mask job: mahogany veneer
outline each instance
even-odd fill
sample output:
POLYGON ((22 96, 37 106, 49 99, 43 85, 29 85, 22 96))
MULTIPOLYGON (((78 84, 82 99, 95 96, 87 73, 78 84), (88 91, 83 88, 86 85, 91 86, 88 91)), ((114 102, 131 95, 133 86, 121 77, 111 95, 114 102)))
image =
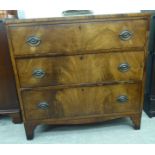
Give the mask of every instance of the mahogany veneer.
POLYGON ((12 62, 16 79, 17 88, 27 137, 29 139, 33 139, 33 131, 36 126, 40 124, 80 124, 98 122, 124 117, 130 117, 134 124, 135 129, 139 129, 140 126, 143 103, 145 72, 145 67, 147 55, 147 46, 149 27, 149 14, 122 14, 120 15, 110 15, 66 17, 46 19, 15 20, 7 23, 8 34, 11 53, 12 62))

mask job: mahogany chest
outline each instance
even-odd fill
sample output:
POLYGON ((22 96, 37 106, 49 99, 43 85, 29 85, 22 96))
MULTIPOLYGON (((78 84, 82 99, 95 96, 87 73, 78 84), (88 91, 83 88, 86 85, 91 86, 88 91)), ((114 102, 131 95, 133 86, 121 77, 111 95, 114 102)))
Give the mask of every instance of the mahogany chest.
POLYGON ((33 131, 36 126, 40 124, 79 124, 99 122, 124 117, 130 117, 136 130, 140 128, 141 115, 143 106, 144 83, 145 77, 145 67, 147 55, 147 45, 149 26, 149 14, 120 14, 118 15, 99 15, 68 17, 64 17, 45 19, 38 19, 16 20, 7 23, 7 28, 13 66, 16 77, 16 82, 23 116, 27 139, 33 139, 33 131))
POLYGON ((144 107, 144 111, 148 114, 149 117, 154 117, 155 115, 155 10, 151 10, 151 15, 152 13, 150 24, 150 29, 149 46, 148 50, 149 52, 147 64, 147 71, 145 93, 144 107))
POLYGON ((16 88, 15 80, 12 66, 9 51, 9 47, 7 38, 5 25, 5 21, 1 20, 0 21, 0 115, 8 115, 12 117, 12 121, 15 123, 21 123, 22 120, 21 119, 20 111, 18 97, 17 93, 16 88))

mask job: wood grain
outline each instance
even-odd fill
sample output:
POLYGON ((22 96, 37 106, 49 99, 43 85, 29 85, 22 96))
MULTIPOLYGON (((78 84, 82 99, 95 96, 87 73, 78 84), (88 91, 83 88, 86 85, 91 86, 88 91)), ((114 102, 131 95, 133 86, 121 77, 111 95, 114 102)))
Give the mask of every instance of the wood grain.
POLYGON ((81 53, 82 50, 84 53, 97 50, 108 49, 118 49, 136 47, 145 47, 145 34, 148 28, 143 25, 147 25, 147 20, 135 20, 123 21, 99 22, 93 22, 92 23, 90 19, 89 23, 85 22, 81 23, 71 24, 47 25, 24 26, 14 27, 10 27, 9 31, 10 31, 12 41, 12 45, 14 49, 14 55, 20 55, 40 53, 60 53, 58 54, 67 53, 81 53), (28 37, 33 36, 40 37, 41 41, 40 45, 33 47, 26 43, 28 37), (127 30, 133 33, 133 37, 128 41, 124 41, 119 38, 119 34, 125 30, 127 30))
POLYGON ((44 86, 61 85, 66 84, 89 83, 96 83, 106 81, 126 81, 130 80, 134 81, 142 80, 143 75, 144 59, 144 54, 141 50, 141 52, 130 52, 116 53, 96 54, 82 55, 74 56, 54 57, 46 58, 20 59, 16 60, 19 77, 21 87, 30 87, 44 86), (41 69, 45 72, 45 76, 41 78, 37 78, 32 75, 35 69, 41 69), (118 68, 119 64, 127 63, 130 67, 127 72, 121 72, 118 68))
POLYGON ((100 87, 89 87, 73 88, 54 90, 44 90, 36 91, 38 90, 27 91, 23 91, 22 94, 25 112, 26 112, 26 117, 28 120, 39 119, 52 118, 50 119, 70 117, 74 118, 79 116, 84 117, 88 115, 96 115, 118 113, 133 112, 137 112, 139 108, 140 94, 139 87, 140 89, 139 85, 135 84, 127 84, 125 85, 112 85, 100 87), (120 95, 125 95, 129 98, 128 102, 122 103, 118 103, 120 102, 116 101, 118 96, 122 96, 120 95), (45 110, 38 108, 38 104, 42 102, 45 102, 49 104, 49 108, 45 110))
POLYGON ((140 128, 141 115, 142 111, 143 103, 144 85, 146 69, 147 45, 149 30, 149 14, 120 14, 122 15, 89 16, 56 18, 46 19, 12 20, 7 23, 9 41, 11 53, 11 57, 16 79, 17 88, 23 116, 26 134, 28 139, 33 139, 33 131, 36 126, 40 124, 77 124, 92 123, 124 117, 131 117, 136 129, 140 128), (26 38, 33 35, 41 38, 40 46, 30 47, 26 42, 26 38), (45 76, 41 79, 36 79, 32 77, 32 73, 35 68, 41 68, 45 70, 45 76), (119 35, 123 30, 127 30, 133 33, 132 39, 124 41, 120 39, 119 35), (122 73, 118 71, 118 64, 127 63, 131 66, 128 72, 122 73), (117 103, 116 98, 121 95, 128 96, 128 101, 123 104, 117 103), (48 103, 49 108, 45 110, 38 108, 38 104, 42 102, 48 103))

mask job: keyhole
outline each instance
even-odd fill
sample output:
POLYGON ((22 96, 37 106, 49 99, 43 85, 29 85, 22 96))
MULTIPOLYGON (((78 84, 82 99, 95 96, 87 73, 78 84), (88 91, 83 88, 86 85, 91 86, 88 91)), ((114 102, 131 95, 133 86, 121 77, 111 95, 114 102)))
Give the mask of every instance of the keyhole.
POLYGON ((79 26, 79 30, 81 30, 82 29, 80 24, 79 26))
POLYGON ((80 56, 80 60, 83 60, 85 58, 82 56, 80 56))

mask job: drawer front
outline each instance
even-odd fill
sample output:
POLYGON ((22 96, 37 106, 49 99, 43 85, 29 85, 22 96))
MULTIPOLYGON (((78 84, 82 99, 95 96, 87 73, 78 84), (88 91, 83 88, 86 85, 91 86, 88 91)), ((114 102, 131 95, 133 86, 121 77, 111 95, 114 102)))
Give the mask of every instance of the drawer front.
POLYGON ((110 49, 118 49, 134 47, 137 48, 137 47, 142 48, 145 46, 147 26, 147 21, 142 19, 140 20, 132 20, 101 22, 95 22, 79 23, 65 24, 41 25, 17 26, 9 27, 10 36, 12 41, 13 51, 15 55, 23 55, 32 54, 47 53, 62 54, 81 53, 94 52, 95 50, 110 49))
POLYGON ((19 79, 21 87, 29 87, 46 86, 59 85, 68 84, 91 83, 96 83, 105 81, 132 80, 142 80, 143 75, 144 59, 144 52, 124 52, 120 53, 110 53, 81 55, 73 56, 52 57, 44 58, 23 59, 19 59, 15 62, 17 63, 17 68, 19 76, 19 79))
POLYGON ((96 115, 100 115, 118 113, 134 112, 138 112, 140 107, 140 86, 137 84, 127 84, 123 85, 113 85, 105 86, 91 87, 67 88, 52 90, 40 90, 22 91, 21 93, 23 101, 24 110, 25 110, 26 119, 31 120, 38 119, 59 118, 59 119, 63 118, 67 118, 71 117, 71 118, 91 116, 96 115))

